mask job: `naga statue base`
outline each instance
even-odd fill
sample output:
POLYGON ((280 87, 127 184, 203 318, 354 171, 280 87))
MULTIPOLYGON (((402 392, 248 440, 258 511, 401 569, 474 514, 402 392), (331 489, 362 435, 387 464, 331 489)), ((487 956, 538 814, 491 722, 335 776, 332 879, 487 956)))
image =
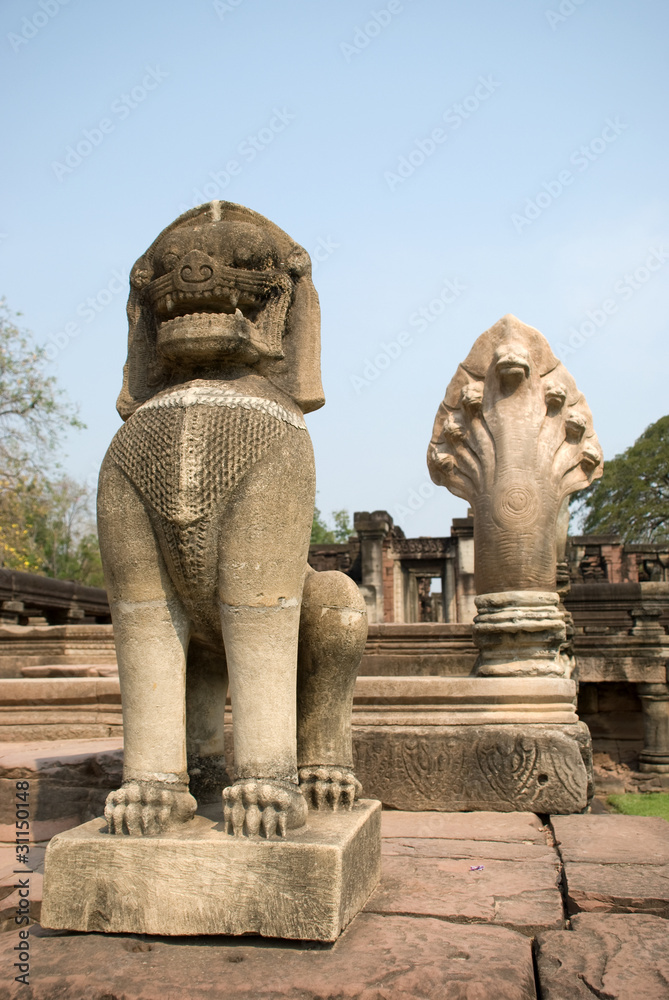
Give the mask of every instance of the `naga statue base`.
POLYGON ((575 710, 576 682, 564 677, 528 676, 502 677, 418 677, 359 678, 359 694, 367 694, 366 703, 354 708, 354 767, 368 794, 380 799, 385 807, 404 810, 531 812, 546 814, 565 814, 585 812, 593 796, 592 749, 588 727, 579 721, 575 710))

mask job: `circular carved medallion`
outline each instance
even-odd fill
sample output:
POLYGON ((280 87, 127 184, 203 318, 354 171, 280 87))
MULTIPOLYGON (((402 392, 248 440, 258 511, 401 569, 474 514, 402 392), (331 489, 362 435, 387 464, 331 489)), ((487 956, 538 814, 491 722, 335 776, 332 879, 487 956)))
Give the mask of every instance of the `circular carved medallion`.
POLYGON ((532 527, 536 522, 540 513, 540 501, 538 492, 534 484, 520 478, 517 474, 502 478, 494 488, 494 495, 492 507, 493 518, 500 527, 512 529, 526 529, 532 527))

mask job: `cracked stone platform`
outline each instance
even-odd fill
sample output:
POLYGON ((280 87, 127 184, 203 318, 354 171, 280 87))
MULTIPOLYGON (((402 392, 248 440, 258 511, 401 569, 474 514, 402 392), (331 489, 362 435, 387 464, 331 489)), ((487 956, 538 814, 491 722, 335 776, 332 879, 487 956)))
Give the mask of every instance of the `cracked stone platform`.
POLYGON ((570 915, 581 912, 594 913, 637 913, 669 918, 669 824, 660 817, 585 815, 577 817, 553 817, 553 826, 564 867, 567 890, 567 907, 570 915))
POLYGON ((502 926, 530 935, 545 929, 563 927, 563 909, 560 888, 560 863, 556 852, 547 844, 548 832, 535 814, 503 814, 503 821, 498 813, 420 814, 417 823, 407 814, 389 812, 384 815, 384 839, 382 849, 382 882, 365 907, 368 912, 384 914, 408 914, 436 917, 449 921, 469 924, 480 923, 502 926))
MULTIPOLYGON (((669 824, 659 819, 610 815, 553 817, 547 825, 533 813, 405 813, 386 810, 382 815, 382 879, 378 890, 334 944, 278 941, 256 937, 177 937, 44 931, 37 923, 31 928, 31 993, 5 975, 0 981, 0 1000, 212 1000, 223 995, 229 1000, 435 1000, 578 1000, 598 996, 613 1000, 669 1000, 669 920, 657 914, 657 899, 662 896, 653 875, 668 862, 669 824), (623 865, 637 879, 635 911, 620 912, 620 894, 599 892, 596 911, 574 913, 572 901, 582 880, 580 868, 589 866, 591 879, 600 867, 617 872, 623 865)), ((0 936, 3 970, 10 968, 18 933, 14 927, 0 936)), ((36 881, 33 914, 38 917, 39 886, 36 881)))
POLYGON ((537 969, 541 990, 541 1000, 590 1000, 594 997, 603 1000, 665 1000, 669 995, 669 927, 666 920, 648 915, 598 914, 584 913, 573 917, 571 930, 549 932, 539 936, 537 943, 537 969))

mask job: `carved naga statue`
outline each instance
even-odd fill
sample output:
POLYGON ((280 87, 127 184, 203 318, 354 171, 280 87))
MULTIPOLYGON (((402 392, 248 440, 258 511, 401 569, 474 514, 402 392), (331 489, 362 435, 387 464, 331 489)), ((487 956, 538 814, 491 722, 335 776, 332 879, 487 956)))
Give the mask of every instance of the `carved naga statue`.
POLYGON ((475 577, 478 613, 473 630, 480 653, 475 672, 494 675, 523 674, 564 675, 567 666, 560 650, 566 639, 564 617, 556 591, 557 538, 570 494, 586 487, 602 474, 602 452, 592 426, 591 414, 572 377, 554 355, 541 333, 508 314, 478 338, 450 383, 437 415, 427 457, 432 480, 471 503, 474 513, 475 577))
POLYGON ((308 254, 269 220, 237 204, 213 202, 188 211, 165 229, 133 268, 130 281, 128 358, 117 409, 125 422, 109 448, 100 475, 98 518, 102 557, 112 611, 123 702, 125 755, 123 787, 109 794, 105 814, 111 833, 136 835, 160 833, 193 817, 197 804, 189 788, 203 798, 223 788, 225 827, 232 834, 273 836, 305 824, 308 807, 350 808, 361 789, 352 771, 350 719, 355 676, 366 638, 366 613, 356 585, 341 573, 315 573, 306 566, 315 495, 314 456, 302 414, 324 405, 320 376, 319 310, 308 254), (235 781, 226 782, 223 721, 228 683, 232 702, 235 781))

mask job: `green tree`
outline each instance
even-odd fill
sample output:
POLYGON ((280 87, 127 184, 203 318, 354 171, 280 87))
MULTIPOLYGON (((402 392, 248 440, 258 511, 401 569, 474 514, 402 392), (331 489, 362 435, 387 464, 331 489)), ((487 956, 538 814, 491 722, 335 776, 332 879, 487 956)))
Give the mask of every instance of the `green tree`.
POLYGON ((333 511, 331 515, 334 522, 334 529, 329 529, 319 508, 315 506, 310 540, 311 544, 326 544, 345 543, 352 532, 349 513, 345 509, 333 511))
POLYGON ((49 576, 64 579, 75 579, 90 585, 104 586, 104 582, 95 521, 92 508, 94 499, 92 490, 70 478, 64 477, 56 481, 46 483, 42 517, 36 518, 34 526, 38 548, 42 561, 42 572, 49 576))
POLYGON ((58 389, 55 377, 43 375, 47 362, 45 348, 35 344, 31 334, 18 328, 14 319, 21 314, 12 315, 3 297, 0 301, 0 475, 5 489, 15 481, 25 482, 32 475, 42 476, 55 465, 55 456, 68 427, 83 428, 84 424, 78 419, 75 408, 66 401, 63 391, 58 389))
POLYGON ((335 542, 334 532, 328 528, 318 507, 315 507, 312 525, 310 543, 313 544, 326 544, 335 542))
POLYGON ((5 567, 57 577, 75 579, 95 585, 102 585, 101 566, 93 516, 91 491, 61 474, 56 458, 64 436, 69 427, 84 428, 74 409, 57 386, 55 377, 44 374, 47 362, 45 349, 35 344, 31 334, 19 328, 5 301, 0 299, 0 564, 5 567))
POLYGON ((346 543, 353 532, 348 511, 343 509, 332 512, 332 517, 335 525, 334 532, 335 541, 338 543, 346 543))
POLYGON ((572 508, 582 520, 582 532, 590 534, 619 534, 627 543, 660 542, 669 539, 669 414, 648 427, 630 448, 604 465, 603 477, 574 498, 572 508))

